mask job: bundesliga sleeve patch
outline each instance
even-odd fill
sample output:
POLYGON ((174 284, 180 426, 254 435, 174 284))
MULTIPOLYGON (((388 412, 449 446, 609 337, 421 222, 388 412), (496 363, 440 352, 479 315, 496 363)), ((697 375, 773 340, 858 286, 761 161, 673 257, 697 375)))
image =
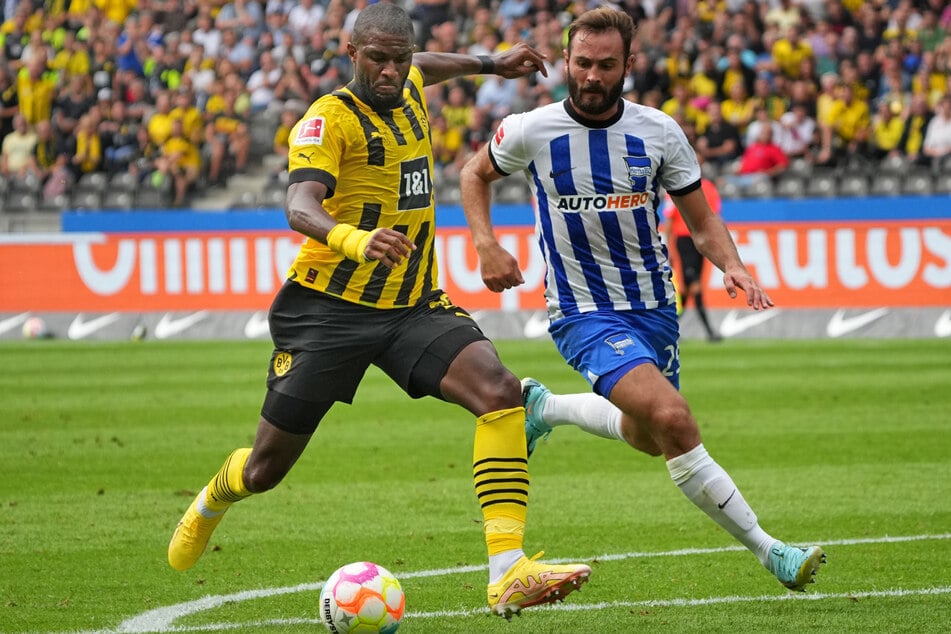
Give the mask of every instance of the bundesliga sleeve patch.
POLYGON ((496 145, 500 145, 503 139, 505 134, 503 124, 500 124, 496 131, 494 136, 494 140, 496 145))
POLYGON ((321 145, 323 132, 325 127, 325 121, 324 117, 313 117, 305 120, 301 122, 298 128, 294 143, 296 145, 321 145))

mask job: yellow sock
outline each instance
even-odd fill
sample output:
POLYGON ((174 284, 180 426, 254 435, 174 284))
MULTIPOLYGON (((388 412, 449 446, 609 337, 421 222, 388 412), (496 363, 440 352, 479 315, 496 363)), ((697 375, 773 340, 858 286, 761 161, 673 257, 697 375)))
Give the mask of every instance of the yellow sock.
POLYGON ((506 551, 522 548, 527 512, 529 481, 527 453, 524 433, 525 415, 524 408, 519 407, 489 413, 477 419, 474 442, 473 473, 476 493, 482 508, 485 539, 490 557, 506 551))
POLYGON ((206 508, 215 513, 223 512, 232 504, 251 495, 245 486, 243 480, 243 471, 248 458, 251 452, 251 448, 240 448, 231 453, 215 476, 210 481, 206 489, 205 502, 206 508))

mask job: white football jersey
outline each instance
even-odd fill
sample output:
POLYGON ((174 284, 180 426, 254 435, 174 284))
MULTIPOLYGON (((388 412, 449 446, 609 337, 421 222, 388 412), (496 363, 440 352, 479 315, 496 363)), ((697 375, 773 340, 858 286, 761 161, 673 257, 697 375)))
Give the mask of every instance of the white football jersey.
POLYGON ((677 122, 659 110, 622 100, 623 108, 608 122, 590 122, 579 117, 566 100, 505 118, 490 143, 489 154, 497 171, 505 174, 524 173, 536 202, 536 234, 547 265, 545 293, 550 319, 598 310, 615 311, 666 306, 675 301, 668 253, 659 230, 661 219, 658 212, 665 191, 682 195, 700 186, 701 173, 695 154, 677 122))

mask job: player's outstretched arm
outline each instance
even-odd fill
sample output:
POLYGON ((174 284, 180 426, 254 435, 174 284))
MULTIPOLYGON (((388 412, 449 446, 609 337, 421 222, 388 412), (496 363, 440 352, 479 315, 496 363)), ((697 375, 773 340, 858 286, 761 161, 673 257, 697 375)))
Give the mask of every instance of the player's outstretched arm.
POLYGON ((544 63, 544 56, 536 50, 523 42, 519 43, 503 52, 489 56, 480 56, 452 53, 421 52, 413 55, 413 64, 419 68, 424 77, 424 83, 428 85, 438 83, 459 76, 481 74, 495 74, 509 79, 528 75, 537 71, 547 77, 547 70, 544 63))
POLYGON ((488 154, 488 147, 486 144, 469 160, 460 172, 460 186, 464 212, 474 245, 479 255, 482 278, 486 287, 493 292, 499 292, 520 285, 524 282, 517 260, 500 245, 494 232, 491 220, 491 192, 490 183, 503 177, 494 168, 488 154))
POLYGON ((684 196, 673 197, 676 205, 688 227, 699 252, 724 273, 723 281, 725 289, 731 298, 736 298, 738 287, 746 294, 747 304, 755 310, 768 309, 774 305, 773 301, 759 285, 743 264, 731 235, 720 217, 712 212, 702 190, 698 188, 684 196))

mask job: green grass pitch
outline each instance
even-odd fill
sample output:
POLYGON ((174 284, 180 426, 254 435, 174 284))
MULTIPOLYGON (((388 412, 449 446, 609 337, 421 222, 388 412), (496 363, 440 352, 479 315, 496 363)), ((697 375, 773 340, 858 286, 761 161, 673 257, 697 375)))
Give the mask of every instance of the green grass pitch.
MULTIPOLYGON (((401 633, 728 632, 948 632, 951 609, 951 340, 893 340, 684 342, 682 388, 699 420, 707 448, 735 479, 768 532, 793 544, 823 544, 830 559, 806 594, 789 594, 745 551, 685 499, 671 482, 662 461, 570 428, 559 428, 531 459, 532 484, 526 547, 529 555, 545 549, 545 559, 588 561, 594 570, 590 583, 559 606, 529 609, 511 622, 487 615, 485 553, 471 475, 472 416, 459 408, 430 399, 410 401, 376 369, 369 372, 353 406, 335 406, 288 479, 273 491, 241 503, 223 520, 202 560, 190 571, 177 573, 166 565, 167 540, 184 509, 234 447, 251 445, 271 346, 260 342, 7 342, 0 348, 0 633, 318 632, 317 599, 321 581, 343 562, 373 559, 399 575, 408 601, 401 633)), ((582 391, 587 387, 559 358, 550 342, 498 342, 501 357, 517 374, 535 376, 557 391, 582 391)))

